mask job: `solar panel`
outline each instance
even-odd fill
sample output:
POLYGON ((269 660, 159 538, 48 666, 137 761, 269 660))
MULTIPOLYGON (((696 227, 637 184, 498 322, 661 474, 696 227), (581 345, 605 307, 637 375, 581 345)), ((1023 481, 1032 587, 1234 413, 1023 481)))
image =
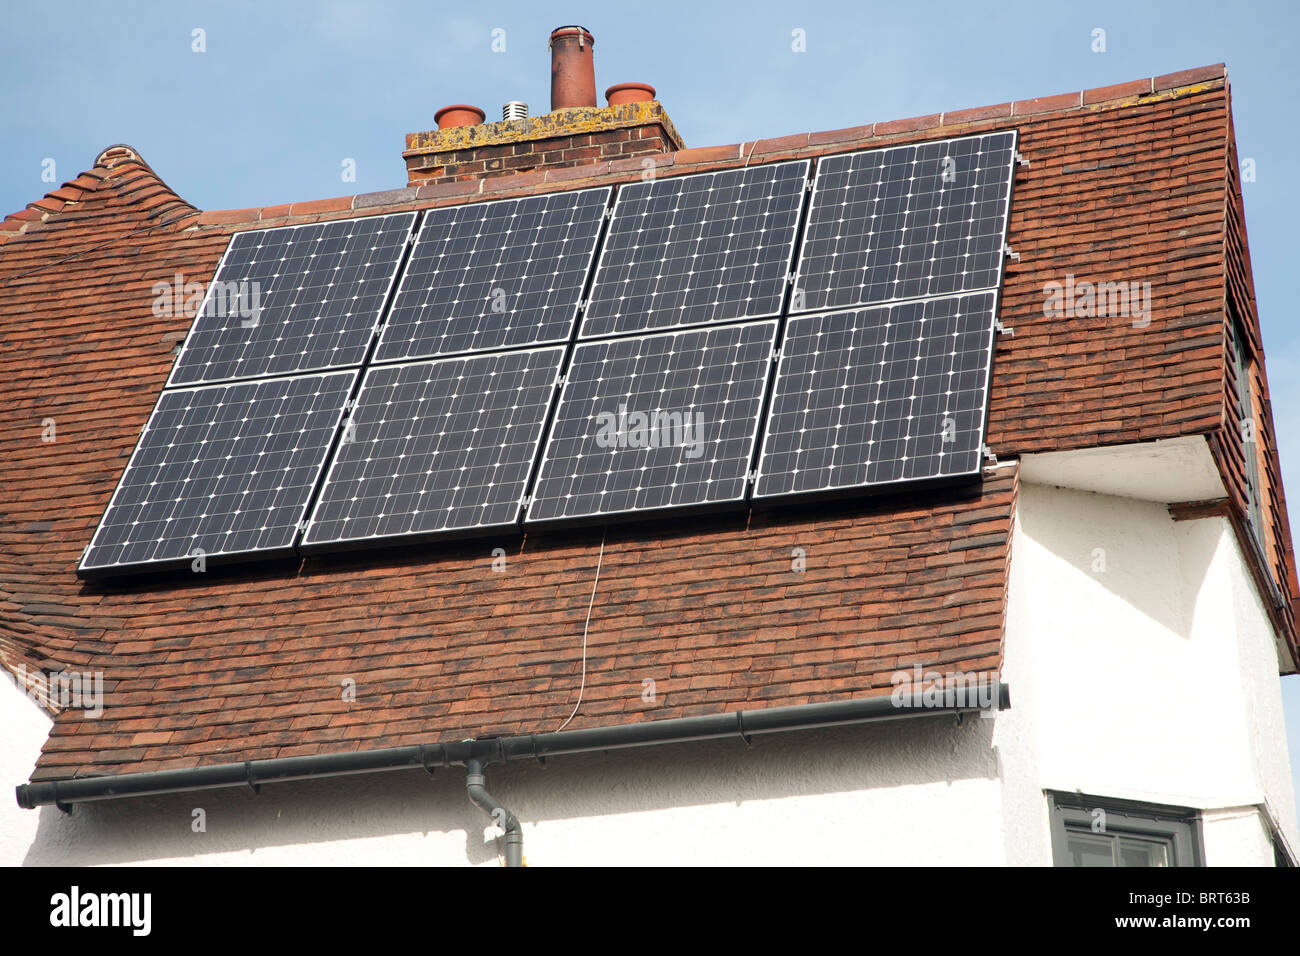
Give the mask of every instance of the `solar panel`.
POLYGON ((1015 131, 1009 131, 825 157, 818 163, 810 209, 800 253, 791 312, 816 312, 861 305, 995 288, 1000 284, 1016 142, 1015 131))
POLYGON ((304 539, 304 547, 414 535, 500 527, 515 524, 557 385, 564 346, 374 367, 367 374, 304 539))
POLYGON ((230 242, 166 385, 173 387, 358 366, 364 362, 414 222, 415 212, 236 233, 230 242))
POLYGON ((208 558, 242 554, 273 555, 290 551, 359 372, 348 371, 163 391, 79 568, 83 572, 105 572, 142 565, 178 565, 192 560, 198 548, 208 558))
POLYGON ((381 336, 375 360, 383 362, 568 341, 572 332, 611 190, 600 188, 446 207, 427 211, 381 336))
POLYGON ((979 473, 994 330, 996 295, 993 291, 792 318, 787 321, 755 486, 756 498, 811 493, 979 473))
POLYGON ((769 317, 780 313, 789 274, 809 165, 805 160, 674 177, 621 186, 617 198, 580 332, 583 338, 769 317))
POLYGON ((577 345, 565 382, 525 523, 741 501, 744 496, 775 339, 776 321, 762 322, 583 343, 577 345))

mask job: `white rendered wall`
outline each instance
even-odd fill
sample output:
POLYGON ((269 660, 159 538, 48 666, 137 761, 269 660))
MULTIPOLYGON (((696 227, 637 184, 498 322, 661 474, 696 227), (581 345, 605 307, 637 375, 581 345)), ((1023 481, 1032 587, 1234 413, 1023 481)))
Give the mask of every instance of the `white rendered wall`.
MULTIPOLYGON (((991 746, 994 720, 970 718, 960 728, 947 716, 756 738, 749 749, 739 739, 551 759, 547 764, 488 768, 488 787, 523 823, 528 865, 1001 864, 1004 860, 997 756, 991 746)), ((25 812, 40 828, 24 854, 1 862, 34 865, 64 864, 323 865, 499 865, 487 818, 466 801, 463 770, 446 770, 428 778, 421 770, 265 786, 260 796, 240 789, 79 805, 70 817, 51 807, 25 812), (193 808, 206 810, 206 834, 191 830, 193 808)))
MULTIPOLYGON (((1016 783, 1036 776, 1035 794, 1052 789, 1225 811, 1203 814, 1207 864, 1273 865, 1273 853, 1260 805, 1268 806, 1293 848, 1297 846, 1296 813, 1289 768, 1274 638, 1230 527, 1222 517, 1174 523, 1165 504, 1026 483, 1020 487, 1008 611, 1007 673, 1014 692, 1011 721, 1031 744, 1016 783)), ((1045 815, 1022 805, 1025 821, 1037 815, 1039 828, 1024 839, 1023 854, 1008 851, 1012 862, 1046 862, 1045 815)))
POLYGON ((13 788, 27 780, 53 723, 47 713, 25 695, 8 672, 0 671, 0 741, 0 833, 0 865, 14 865, 22 862, 36 838, 39 820, 36 813, 21 809, 16 802, 13 788))

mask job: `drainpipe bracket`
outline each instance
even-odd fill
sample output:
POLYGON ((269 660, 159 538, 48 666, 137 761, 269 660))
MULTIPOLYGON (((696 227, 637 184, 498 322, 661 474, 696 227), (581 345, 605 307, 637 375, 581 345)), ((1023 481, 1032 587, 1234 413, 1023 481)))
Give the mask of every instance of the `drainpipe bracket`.
POLYGON ((72 815, 73 804, 60 801, 58 797, 58 782, 52 782, 53 801, 58 810, 67 815, 72 815))
POLYGON ((431 777, 435 775, 435 768, 430 765, 429 756, 426 745, 422 744, 419 747, 419 756, 421 765, 426 773, 431 777))

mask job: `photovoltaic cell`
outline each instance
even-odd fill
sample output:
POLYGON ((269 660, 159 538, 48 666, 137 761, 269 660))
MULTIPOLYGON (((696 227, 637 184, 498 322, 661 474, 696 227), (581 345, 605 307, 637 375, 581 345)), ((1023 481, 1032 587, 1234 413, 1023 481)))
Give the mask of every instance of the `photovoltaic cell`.
POLYGON ((995 291, 789 318, 781 351, 755 487, 755 497, 772 497, 977 473, 980 466, 995 317, 995 291))
POLYGON ((1016 141, 1015 131, 1009 131, 825 157, 818 162, 810 210, 801 247, 791 312, 818 312, 847 307, 997 288, 1000 283, 1016 141))
POLYGON ((512 525, 519 519, 526 486, 554 394, 565 349, 552 347, 375 367, 368 371, 304 539, 304 546, 512 525))
POLYGON ((601 188, 439 208, 427 211, 380 338, 375 361, 384 362, 568 341, 571 334, 609 199, 609 189, 601 188))
POLYGON ((414 222, 415 212, 237 233, 231 240, 167 383, 171 387, 359 366, 363 363, 414 222))
POLYGON ((775 320, 578 344, 568 372, 525 523, 739 501, 744 497, 775 339, 775 320))
POLYGON ((199 548, 206 557, 290 550, 359 372, 345 371, 295 377, 163 391, 83 560, 82 572, 109 571, 118 566, 187 562, 199 548))
POLYGON ((620 187, 580 333, 585 338, 768 317, 779 314, 792 262, 794 241, 802 207, 809 162, 797 161, 660 179, 620 187))

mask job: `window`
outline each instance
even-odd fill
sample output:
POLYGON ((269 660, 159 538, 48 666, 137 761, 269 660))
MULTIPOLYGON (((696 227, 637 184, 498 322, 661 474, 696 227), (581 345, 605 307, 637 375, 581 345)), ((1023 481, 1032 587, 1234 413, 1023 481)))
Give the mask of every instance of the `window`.
POLYGON ((1194 810, 1075 794, 1049 793, 1054 864, 1065 867, 1164 867, 1201 865, 1199 814, 1194 810))

